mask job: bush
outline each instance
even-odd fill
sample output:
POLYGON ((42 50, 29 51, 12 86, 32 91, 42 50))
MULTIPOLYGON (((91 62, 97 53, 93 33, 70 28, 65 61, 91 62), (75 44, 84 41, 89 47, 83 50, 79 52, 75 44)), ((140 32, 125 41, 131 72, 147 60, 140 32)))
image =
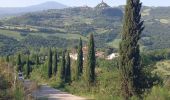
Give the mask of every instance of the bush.
POLYGON ((158 86, 156 86, 152 88, 151 93, 147 95, 144 99, 145 100, 170 100, 170 92, 165 88, 158 86))

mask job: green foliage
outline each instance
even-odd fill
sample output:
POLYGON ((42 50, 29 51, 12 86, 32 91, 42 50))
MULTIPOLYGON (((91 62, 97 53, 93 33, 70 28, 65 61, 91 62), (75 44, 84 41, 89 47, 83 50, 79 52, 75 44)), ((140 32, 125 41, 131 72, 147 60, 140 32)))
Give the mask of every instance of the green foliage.
POLYGON ((80 37, 80 39, 78 49, 77 61, 76 72, 76 80, 78 80, 83 73, 83 56, 82 45, 82 41, 80 37))
POLYGON ((66 62, 65 75, 65 81, 66 83, 70 83, 71 81, 71 62, 69 53, 68 51, 66 58, 66 62))
POLYGON ((6 62, 9 62, 10 58, 9 57, 11 56, 7 55, 6 58, 6 62))
POLYGON ((139 41, 141 33, 142 32, 144 28, 143 25, 143 20, 141 23, 141 13, 140 15, 141 5, 140 0, 137 1, 127 0, 127 4, 125 8, 124 23, 123 22, 122 38, 119 49, 121 50, 119 51, 120 57, 120 61, 119 65, 121 78, 122 82, 121 81, 122 89, 122 95, 123 95, 125 99, 127 99, 132 96, 140 94, 141 90, 141 88, 140 84, 142 80, 141 79, 141 73, 140 58, 140 54, 138 41, 139 41))
POLYGON ((14 100, 24 100, 24 88, 22 84, 18 82, 18 86, 17 84, 14 91, 14 100))
POLYGON ((29 56, 27 57, 26 68, 26 77, 29 78, 31 72, 31 68, 30 63, 29 56))
POLYGON ((65 81, 65 71, 66 67, 65 69, 66 62, 65 57, 65 51, 63 49, 62 53, 61 66, 60 65, 59 76, 58 74, 59 79, 63 82, 65 81))
POLYGON ((48 56, 48 78, 51 78, 52 76, 52 52, 50 48, 48 56))
POLYGON ((151 93, 150 93, 143 99, 146 100, 169 100, 170 98, 170 93, 168 89, 158 86, 156 86, 152 88, 151 93))
POLYGON ((40 64, 39 57, 38 53, 36 56, 36 62, 35 62, 37 66, 40 64))
POLYGON ((17 69, 18 71, 22 71, 22 65, 21 58, 21 54, 18 54, 17 59, 16 63, 17 61, 17 69))
POLYGON ((54 61, 53 59, 54 63, 53 69, 54 67, 53 71, 54 75, 57 75, 58 69, 58 54, 56 50, 55 49, 54 56, 54 61))
POLYGON ((90 85, 90 84, 95 82, 95 69, 96 63, 95 52, 95 48, 93 34, 91 34, 89 39, 88 48, 88 52, 86 60, 87 60, 86 66, 85 69, 86 67, 85 74, 85 79, 87 84, 90 85))

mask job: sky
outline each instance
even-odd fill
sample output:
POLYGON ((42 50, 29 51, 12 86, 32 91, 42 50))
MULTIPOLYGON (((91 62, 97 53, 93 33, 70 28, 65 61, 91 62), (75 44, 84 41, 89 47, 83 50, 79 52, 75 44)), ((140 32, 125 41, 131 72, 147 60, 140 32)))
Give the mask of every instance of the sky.
MULTIPOLYGON (((93 7, 95 6, 103 0, 0 0, 0 7, 23 7, 33 5, 39 4, 49 1, 54 1, 64 4, 68 6, 74 7, 75 6, 82 6, 87 5, 93 7)), ((143 5, 148 6, 170 6, 170 0, 141 0, 142 3, 143 1, 143 5)), ((107 3, 111 6, 113 6, 124 5, 126 1, 127 0, 105 0, 103 1, 107 3)))

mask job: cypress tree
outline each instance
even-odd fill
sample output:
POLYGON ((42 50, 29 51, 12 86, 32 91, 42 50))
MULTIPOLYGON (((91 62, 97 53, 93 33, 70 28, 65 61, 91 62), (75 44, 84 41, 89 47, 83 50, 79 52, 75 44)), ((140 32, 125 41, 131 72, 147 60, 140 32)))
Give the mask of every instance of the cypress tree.
POLYGON ((6 57, 6 62, 9 62, 10 59, 8 54, 6 57))
POLYGON ((50 48, 48 58, 48 77, 51 78, 52 76, 52 52, 50 48))
POLYGON ((57 74, 58 66, 58 55, 57 51, 55 51, 54 58, 54 68, 53 66, 54 70, 53 68, 54 72, 54 76, 55 75, 57 74))
POLYGON ((120 55, 119 60, 120 61, 119 64, 121 78, 122 82, 121 84, 122 94, 127 100, 132 96, 138 94, 138 93, 140 90, 140 83, 139 85, 140 75, 141 70, 140 63, 140 53, 139 46, 138 42, 140 38, 140 36, 144 28, 143 25, 143 21, 141 21, 141 14, 140 14, 142 3, 141 5, 140 0, 127 0, 127 4, 125 10, 124 21, 122 33, 122 39, 120 43, 119 52, 120 55))
POLYGON ((91 34, 90 37, 88 45, 88 50, 86 68, 86 76, 85 74, 86 82, 89 84, 96 82, 95 81, 95 67, 96 63, 95 52, 95 46, 94 41, 93 34, 91 34))
POLYGON ((61 62, 60 73, 60 77, 59 75, 60 80, 64 82, 65 80, 65 62, 66 64, 65 57, 65 51, 62 51, 62 57, 61 62))
POLYGON ((40 61, 39 63, 39 55, 37 53, 36 58, 36 65, 39 65, 40 61))
POLYGON ((17 59, 17 71, 21 71, 20 72, 22 71, 22 67, 21 56, 22 55, 18 54, 17 59))
POLYGON ((30 65, 29 56, 27 57, 26 68, 26 73, 27 79, 29 77, 31 70, 30 65))
POLYGON ((76 79, 77 81, 79 79, 79 75, 80 77, 83 72, 83 57, 82 44, 82 40, 80 37, 80 40, 78 48, 77 62, 76 73, 76 79))
POLYGON ((71 62, 70 59, 70 55, 71 54, 67 53, 66 60, 66 66, 65 77, 65 79, 66 77, 65 82, 70 83, 71 79, 71 64, 70 66, 71 62))

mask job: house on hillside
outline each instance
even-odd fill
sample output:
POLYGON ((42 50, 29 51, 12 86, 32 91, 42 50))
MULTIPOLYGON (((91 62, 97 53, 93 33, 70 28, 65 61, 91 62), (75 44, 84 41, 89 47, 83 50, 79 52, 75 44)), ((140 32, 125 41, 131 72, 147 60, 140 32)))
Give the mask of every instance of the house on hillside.
POLYGON ((109 55, 108 55, 106 59, 109 60, 111 60, 118 57, 120 55, 117 53, 113 53, 109 55))

